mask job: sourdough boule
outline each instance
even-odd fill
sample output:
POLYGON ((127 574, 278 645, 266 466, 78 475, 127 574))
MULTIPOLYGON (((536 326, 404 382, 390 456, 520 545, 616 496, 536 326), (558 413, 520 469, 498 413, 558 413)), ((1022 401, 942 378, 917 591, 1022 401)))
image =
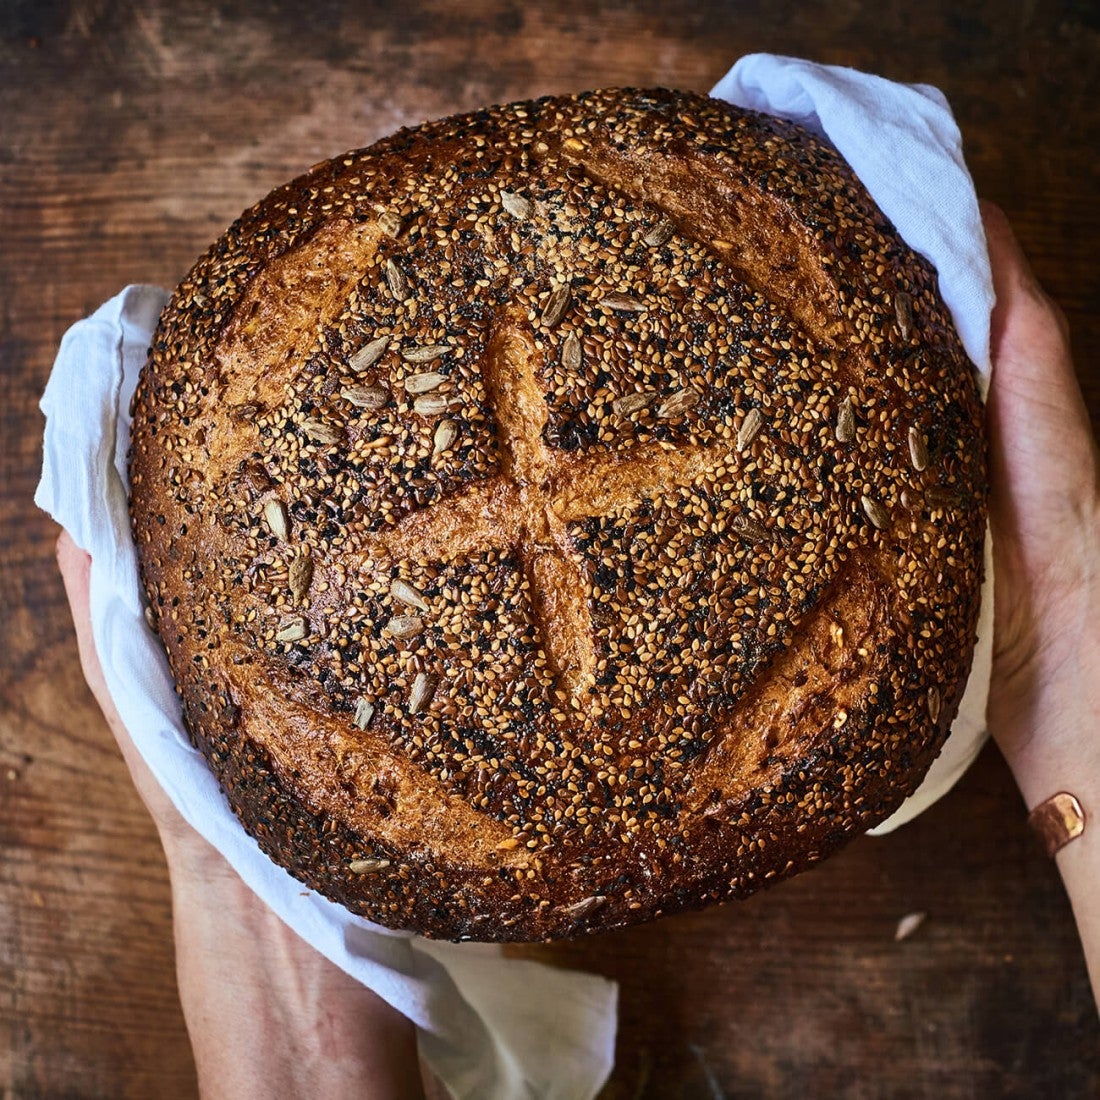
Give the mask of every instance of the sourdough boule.
POLYGON ((131 511, 145 589, 182 698, 186 723, 243 824, 269 856, 311 887, 380 924, 448 938, 539 940, 606 929, 744 894, 803 869, 887 816, 917 786, 945 739, 969 671, 979 600, 986 486, 980 393, 929 266, 901 241, 832 146, 793 125, 696 95, 658 90, 609 90, 502 106, 427 124, 321 164, 248 209, 182 281, 164 312, 133 403, 131 511))

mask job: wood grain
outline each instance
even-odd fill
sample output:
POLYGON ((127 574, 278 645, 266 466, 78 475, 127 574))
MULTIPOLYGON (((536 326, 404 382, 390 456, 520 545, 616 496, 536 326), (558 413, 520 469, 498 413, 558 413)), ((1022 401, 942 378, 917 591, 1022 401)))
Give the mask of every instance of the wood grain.
MULTIPOLYGON (((39 468, 41 420, 36 405, 64 328, 131 281, 170 285, 246 205, 311 163, 420 120, 504 100, 611 84, 661 84, 705 91, 743 53, 764 49, 867 68, 896 79, 938 84, 954 103, 979 191, 1005 207, 1044 282, 1069 316, 1089 410, 1100 418, 1097 119, 1093 101, 1100 32, 1095 6, 1073 0, 1000 0, 803 4, 788 0, 633 0, 544 5, 426 0, 352 2, 104 0, 10 0, 0 11, 0 605, 6 627, 0 674, 0 1089, 6 1097, 194 1097, 194 1071, 175 992, 167 880, 157 840, 78 670, 77 652, 53 559, 54 528, 30 503, 39 468)), ((541 959, 605 972, 622 982, 622 1028, 609 1097, 974 1097, 1094 1096, 1100 1087, 1100 1033, 1070 913, 1054 869, 1030 844, 1010 775, 989 749, 959 787, 933 810, 892 838, 860 841, 821 868, 747 902, 574 944, 529 949, 541 959), (929 914, 922 928, 900 945, 892 940, 897 919, 916 909, 929 914)))

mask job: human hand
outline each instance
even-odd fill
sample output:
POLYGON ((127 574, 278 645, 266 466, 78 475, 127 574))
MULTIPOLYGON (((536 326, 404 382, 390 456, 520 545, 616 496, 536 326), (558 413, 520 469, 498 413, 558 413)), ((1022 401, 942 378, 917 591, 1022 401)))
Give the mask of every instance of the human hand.
POLYGON ((90 615, 90 556, 74 543, 67 531, 62 531, 56 545, 57 559, 74 623, 83 675, 113 734, 128 768, 134 785, 155 823, 163 845, 170 858, 170 867, 184 863, 196 871, 202 870, 206 875, 233 873, 227 863, 185 820, 159 785, 135 745, 109 693, 95 646, 90 615))
POLYGON ((1074 373, 1064 316, 1039 286, 1001 211, 989 205, 983 209, 997 297, 992 336, 994 368, 987 411, 991 446, 991 519, 994 561, 994 662, 986 716, 1029 808, 1060 791, 1072 792, 1084 808, 1087 825, 1081 835, 1058 851, 1057 861, 1076 919, 1095 997, 1100 1006, 1100 765, 1100 465, 1087 411, 1074 373))
POLYGON ((991 452, 991 515, 995 580, 994 662, 988 711, 989 727, 1005 754, 1030 805, 1072 781, 1084 766, 1100 777, 1100 759, 1093 739, 1079 737, 1100 678, 1097 656, 1100 567, 1100 501, 1097 448, 1073 367, 1064 315, 1040 287, 1002 211, 987 203, 983 208, 997 298, 992 334, 994 367, 988 405, 991 452))
POLYGON ((372 992, 357 983, 296 936, 248 889, 224 858, 187 823, 158 784, 137 749, 110 696, 94 644, 90 617, 89 584, 91 560, 64 531, 57 542, 57 558, 73 615, 83 673, 117 741, 135 785, 161 836, 171 879, 179 990, 203 1097, 237 1100, 274 1096, 401 1100, 423 1096, 413 1025, 372 992))

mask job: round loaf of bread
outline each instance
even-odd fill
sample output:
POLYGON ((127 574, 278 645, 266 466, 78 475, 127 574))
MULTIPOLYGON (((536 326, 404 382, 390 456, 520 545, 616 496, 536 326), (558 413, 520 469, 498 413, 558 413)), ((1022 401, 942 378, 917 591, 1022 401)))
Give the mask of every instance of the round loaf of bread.
POLYGON ((656 90, 613 90, 513 104, 424 125, 319 165, 248 210, 191 270, 165 310, 133 404, 132 518, 151 615, 166 646, 190 730, 242 822, 268 855, 309 886, 380 924, 453 939, 544 939, 606 929, 744 894, 803 869, 890 814, 918 784, 946 738, 970 665, 979 600, 986 488, 981 402, 974 375, 936 289, 935 271, 902 242, 833 147, 794 125, 695 95, 656 90))

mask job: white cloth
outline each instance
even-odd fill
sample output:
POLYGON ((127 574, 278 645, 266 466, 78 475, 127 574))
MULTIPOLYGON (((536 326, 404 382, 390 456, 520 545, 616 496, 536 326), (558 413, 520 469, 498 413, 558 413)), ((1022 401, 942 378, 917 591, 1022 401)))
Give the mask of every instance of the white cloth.
MULTIPOLYGON (((990 323, 994 294, 985 236, 973 182, 963 159, 961 135, 944 95, 929 85, 903 85, 850 69, 766 54, 742 57, 712 90, 711 95, 740 106, 784 117, 830 138, 905 241, 936 268, 941 294, 950 311, 966 351, 976 367, 983 396, 987 389, 990 373, 990 323)), ((985 714, 992 663, 992 564, 990 535, 987 529, 981 609, 971 673, 949 737, 918 790, 871 833, 879 836, 907 823, 950 790, 978 755, 987 737, 985 714)))
MULTIPOLYGON (((251 889, 304 939, 415 1022, 423 1055, 456 1098, 582 1100, 595 1095, 612 1067, 617 988, 601 978, 503 958, 495 946, 433 942, 375 927, 305 888, 266 858, 233 817, 208 767, 187 740, 163 650, 144 623, 127 510, 126 454, 129 435, 129 401, 165 296, 158 288, 131 286, 65 334, 41 407, 46 416, 43 473, 35 498, 92 556, 90 615, 108 689, 152 772, 186 819, 227 858, 251 889)), ((713 93, 745 106, 790 115, 827 131, 906 239, 933 262, 969 353, 983 371, 988 372, 988 323, 993 294, 973 189, 961 160, 958 132, 943 98, 931 88, 909 88, 853 72, 758 54, 741 60, 713 93)), ((984 615, 971 686, 947 747, 922 788, 885 826, 907 820, 951 785, 981 745, 989 667, 988 622, 984 615)))

